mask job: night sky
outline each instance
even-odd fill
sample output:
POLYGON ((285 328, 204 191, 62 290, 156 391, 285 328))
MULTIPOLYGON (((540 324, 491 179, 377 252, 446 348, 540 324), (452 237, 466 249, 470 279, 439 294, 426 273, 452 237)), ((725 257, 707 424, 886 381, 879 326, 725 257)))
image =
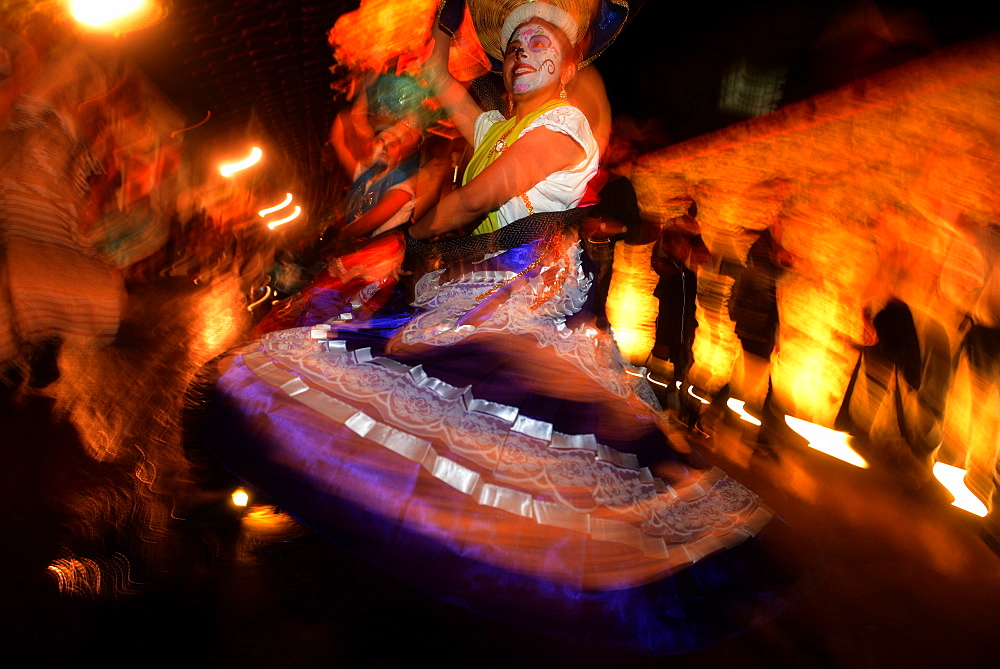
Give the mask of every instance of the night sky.
POLYGON ((614 44, 595 62, 604 77, 614 113, 659 119, 670 142, 679 141, 742 120, 717 111, 721 77, 733 62, 745 57, 753 63, 787 68, 787 78, 782 103, 793 102, 927 53, 1000 29, 1000 11, 994 3, 981 4, 973 0, 893 2, 867 2, 832 0, 751 1, 738 3, 674 2, 647 0, 614 44), (891 39, 884 39, 886 23, 891 39), (879 14, 886 20, 880 25, 879 14))

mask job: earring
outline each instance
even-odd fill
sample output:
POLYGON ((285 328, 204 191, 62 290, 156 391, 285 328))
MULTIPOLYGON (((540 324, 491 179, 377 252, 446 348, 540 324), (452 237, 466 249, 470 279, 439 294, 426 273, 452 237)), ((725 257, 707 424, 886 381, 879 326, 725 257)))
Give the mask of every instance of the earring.
POLYGON ((559 98, 565 100, 568 96, 564 85, 563 85, 558 95, 559 98))

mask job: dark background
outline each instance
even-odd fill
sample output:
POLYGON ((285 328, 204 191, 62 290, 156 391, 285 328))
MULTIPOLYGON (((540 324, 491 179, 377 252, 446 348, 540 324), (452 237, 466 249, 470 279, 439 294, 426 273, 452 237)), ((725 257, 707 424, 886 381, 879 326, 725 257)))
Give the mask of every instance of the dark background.
MULTIPOLYGON (((646 121, 649 149, 702 134, 745 118, 718 110, 721 83, 727 71, 740 61, 785 72, 782 103, 791 102, 938 49, 991 33, 1000 26, 1000 12, 995 5, 971 0, 876 3, 839 0, 722 3, 643 0, 616 42, 595 62, 605 80, 614 112, 646 121)), ((175 0, 171 14, 157 26, 122 38, 122 46, 193 125, 212 112, 211 121, 187 136, 189 142, 245 135, 262 129, 285 153, 302 181, 308 185, 315 212, 328 205, 334 176, 322 166, 321 149, 336 111, 344 101, 331 90, 333 57, 325 35, 342 13, 356 9, 356 2, 304 2, 293 0, 175 0)))

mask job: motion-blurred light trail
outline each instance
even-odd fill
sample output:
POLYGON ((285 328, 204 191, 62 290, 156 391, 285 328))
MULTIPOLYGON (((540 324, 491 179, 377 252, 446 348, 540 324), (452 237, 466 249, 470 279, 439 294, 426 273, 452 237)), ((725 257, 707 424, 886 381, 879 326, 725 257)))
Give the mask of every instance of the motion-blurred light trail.
POLYGON ((745 402, 734 398, 729 398, 727 401, 727 406, 733 411, 739 415, 741 419, 754 425, 759 426, 761 425, 761 421, 745 411, 745 402))
POLYGON ((299 207, 297 204, 292 214, 285 218, 274 221, 268 223, 268 228, 272 230, 279 226, 289 222, 295 219, 300 215, 302 210, 300 205, 299 207))
POLYGON ((290 204, 293 199, 292 193, 286 193, 284 200, 280 203, 274 206, 260 210, 257 214, 261 217, 264 217, 271 213, 281 210, 290 204))
POLYGON ((932 472, 939 482, 947 488, 954 498, 952 505, 984 518, 988 513, 988 508, 965 486, 964 479, 967 471, 938 461, 933 466, 932 472))
POLYGON ((837 431, 814 424, 807 421, 789 416, 785 416, 785 422, 789 427, 809 442, 809 447, 860 468, 869 468, 868 462, 848 445, 847 441, 850 436, 846 433, 837 431))
POLYGON ((222 176, 229 177, 239 171, 249 168, 259 162, 262 157, 263 153, 260 148, 256 146, 252 148, 249 156, 243 160, 232 163, 221 165, 219 169, 222 176))

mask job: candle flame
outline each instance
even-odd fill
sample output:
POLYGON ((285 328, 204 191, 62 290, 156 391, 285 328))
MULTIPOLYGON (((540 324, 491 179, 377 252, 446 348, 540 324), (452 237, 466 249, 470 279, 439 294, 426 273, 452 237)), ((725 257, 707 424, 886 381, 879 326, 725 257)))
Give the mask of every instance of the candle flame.
POLYGON ((984 518, 988 513, 988 508, 965 486, 964 479, 967 471, 941 462, 936 462, 932 470, 935 477, 955 498, 952 505, 984 518))
POLYGON ((807 421, 789 416, 785 416, 785 422, 790 428, 808 441, 810 447, 838 459, 861 468, 868 468, 868 462, 848 445, 847 441, 850 436, 846 433, 837 431, 814 424, 807 421))
POLYGON ((228 177, 237 172, 248 168, 259 162, 263 154, 261 149, 256 146, 252 148, 249 156, 243 160, 232 163, 220 165, 220 172, 224 177, 228 177))

